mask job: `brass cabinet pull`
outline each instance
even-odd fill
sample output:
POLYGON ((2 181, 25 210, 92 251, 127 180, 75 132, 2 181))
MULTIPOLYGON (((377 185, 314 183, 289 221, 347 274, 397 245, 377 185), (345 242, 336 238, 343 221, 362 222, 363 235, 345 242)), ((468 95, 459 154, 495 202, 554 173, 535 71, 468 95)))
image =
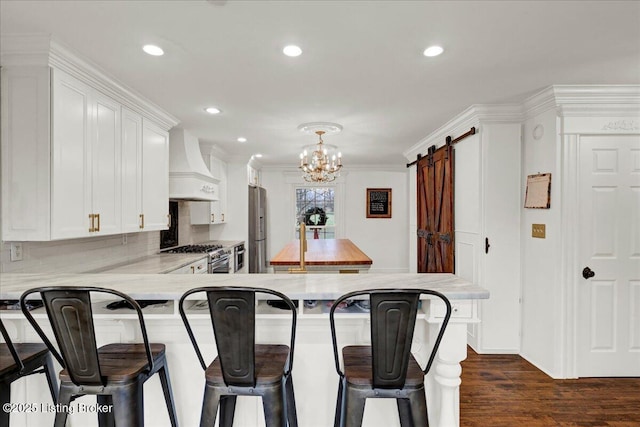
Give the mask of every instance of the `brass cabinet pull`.
POLYGON ((167 226, 170 228, 172 223, 172 218, 171 214, 167 214, 168 222, 167 226))
POLYGON ((213 212, 211 215, 211 221, 212 223, 215 222, 215 215, 213 212))
POLYGON ((97 219, 97 228, 94 230, 98 232, 100 231, 100 214, 95 214, 95 216, 97 219))
POLYGON ((195 266, 191 266, 192 275, 193 274, 195 274, 195 266))
POLYGON ((222 215, 221 221, 224 222, 225 221, 224 214, 225 213, 220 214, 222 215))
POLYGON ((94 222, 94 214, 89 214, 88 216, 90 220, 90 223, 89 232, 93 232, 95 231, 94 222))
POLYGON ((144 228, 144 214, 140 214, 139 217, 140 219, 140 223, 139 228, 142 229, 144 228))

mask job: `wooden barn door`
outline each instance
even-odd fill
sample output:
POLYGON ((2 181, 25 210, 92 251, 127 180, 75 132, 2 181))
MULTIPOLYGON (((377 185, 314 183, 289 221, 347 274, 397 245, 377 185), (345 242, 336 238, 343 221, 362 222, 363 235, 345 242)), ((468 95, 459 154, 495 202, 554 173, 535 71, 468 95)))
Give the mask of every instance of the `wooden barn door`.
POLYGON ((454 273, 454 212, 453 208, 454 194, 453 174, 454 170, 453 147, 448 144, 437 150, 433 147, 429 148, 429 153, 417 162, 417 192, 418 228, 417 232, 418 240, 418 273, 454 273))

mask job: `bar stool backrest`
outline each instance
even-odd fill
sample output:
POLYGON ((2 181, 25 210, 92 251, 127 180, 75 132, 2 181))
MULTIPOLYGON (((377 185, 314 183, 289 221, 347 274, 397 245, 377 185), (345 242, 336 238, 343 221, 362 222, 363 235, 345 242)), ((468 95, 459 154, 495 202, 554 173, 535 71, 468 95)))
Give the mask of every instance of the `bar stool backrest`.
POLYGON ((419 293, 372 293, 370 296, 371 334, 372 350, 373 388, 403 388, 405 382, 414 329, 418 306, 419 293))
POLYGON ((91 292, 100 292, 115 295, 128 301, 137 312, 149 364, 150 371, 153 371, 153 361, 141 309, 135 300, 125 294, 111 289, 88 287, 43 287, 29 290, 22 294, 20 301, 23 313, 52 353, 63 367, 67 370, 72 381, 75 385, 94 386, 104 386, 105 382, 100 369, 91 301, 91 292), (31 293, 39 293, 43 301, 60 353, 54 347, 26 307, 25 301, 31 293))
POLYGON ((227 385, 249 387, 255 386, 255 292, 251 292, 236 290, 229 290, 224 292, 208 292, 207 296, 214 332, 224 380, 227 385))
POLYGON ((442 294, 436 291, 425 289, 371 289, 348 293, 335 300, 330 310, 330 322, 336 368, 339 376, 344 377, 340 364, 335 324, 335 312, 342 302, 364 296, 368 297, 370 302, 370 322, 373 388, 390 389, 400 389, 404 387, 407 373, 410 352, 421 295, 431 295, 445 303, 446 309, 445 315, 429 359, 423 371, 425 375, 429 370, 437 353, 443 335, 451 315, 451 306, 449 300, 442 294))
POLYGON ((295 306, 291 300, 282 293, 268 289, 243 287, 202 287, 189 290, 181 297, 179 305, 180 313, 201 365, 206 371, 207 367, 185 312, 184 306, 186 298, 192 294, 202 292, 206 293, 219 358, 225 384, 229 386, 250 387, 256 387, 255 364, 255 293, 263 293, 272 295, 285 302, 291 311, 292 317, 289 353, 289 362, 283 375, 288 376, 292 368, 297 314, 295 306))

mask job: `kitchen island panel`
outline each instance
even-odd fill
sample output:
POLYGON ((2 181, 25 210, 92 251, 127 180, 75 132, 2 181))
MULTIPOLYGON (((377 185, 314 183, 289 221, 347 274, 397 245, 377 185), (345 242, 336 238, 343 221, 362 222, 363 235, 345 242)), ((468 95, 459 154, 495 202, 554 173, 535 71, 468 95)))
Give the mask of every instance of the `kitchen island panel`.
MULTIPOLYGON (((9 274, 0 276, 0 299, 16 299, 27 289, 38 286, 66 285, 107 287, 122 291, 137 299, 168 299, 167 303, 159 306, 149 306, 143 309, 150 342, 165 342, 177 413, 182 426, 198 425, 204 387, 204 377, 177 310, 177 301, 186 290, 201 286, 252 286, 276 289, 298 300, 299 313, 293 373, 300 427, 317 427, 333 425, 338 376, 335 372, 328 315, 316 307, 306 309, 303 300, 318 300, 322 304, 352 290, 376 287, 420 287, 441 291, 451 299, 455 310, 434 365, 425 381, 431 426, 457 426, 459 418, 460 363, 466 356, 466 331, 469 323, 477 322, 477 299, 489 298, 486 290, 450 274, 405 274, 330 275, 279 275, 265 274, 231 275, 59 274, 9 274)), ((95 302, 99 340, 105 342, 132 342, 141 340, 136 319, 130 310, 105 311, 102 302, 95 302)), ((425 364, 443 314, 437 304, 423 302, 416 326, 413 349, 419 362, 425 364)), ((258 315, 256 342, 288 343, 290 312, 268 308, 258 315)), ((369 343, 369 321, 367 312, 336 314, 340 345, 369 343)), ((145 385, 145 424, 157 427, 170 426, 159 381, 153 377, 145 385)), ((368 400, 365 412, 365 425, 386 427, 399 425, 395 403, 382 399, 368 400)), ((45 382, 36 375, 16 384, 12 398, 14 402, 47 403, 50 399, 45 382)), ((188 309, 195 334, 203 345, 207 362, 217 355, 209 318, 205 310, 188 309)), ((264 425, 260 398, 239 398, 234 425, 248 427, 264 425)), ((17 341, 37 341, 37 336, 20 311, 0 311, 12 337, 17 341)), ((52 414, 44 412, 12 415, 12 423, 37 427, 51 425, 52 414)), ((97 425, 95 413, 79 412, 70 416, 70 425, 97 425)), ((44 309, 37 309, 33 315, 40 321, 45 321, 44 309)), ((95 403, 95 398, 81 398, 78 402, 89 404, 95 403)))

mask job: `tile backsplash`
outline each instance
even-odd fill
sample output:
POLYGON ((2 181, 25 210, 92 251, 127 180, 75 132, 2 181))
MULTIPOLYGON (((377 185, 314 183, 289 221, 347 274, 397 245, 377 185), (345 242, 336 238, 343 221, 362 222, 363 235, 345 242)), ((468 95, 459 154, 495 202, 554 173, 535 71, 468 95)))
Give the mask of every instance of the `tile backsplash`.
MULTIPOLYGON (((150 232, 134 233, 66 240, 43 242, 22 242, 23 254, 23 260, 11 262, 10 257, 10 242, 2 242, 0 249, 0 273, 77 273, 88 272, 114 265, 122 264, 158 253, 160 245, 160 231, 150 232)), ((209 240, 209 225, 191 226, 190 221, 189 202, 180 202, 179 203, 179 245, 203 242, 209 240)))

